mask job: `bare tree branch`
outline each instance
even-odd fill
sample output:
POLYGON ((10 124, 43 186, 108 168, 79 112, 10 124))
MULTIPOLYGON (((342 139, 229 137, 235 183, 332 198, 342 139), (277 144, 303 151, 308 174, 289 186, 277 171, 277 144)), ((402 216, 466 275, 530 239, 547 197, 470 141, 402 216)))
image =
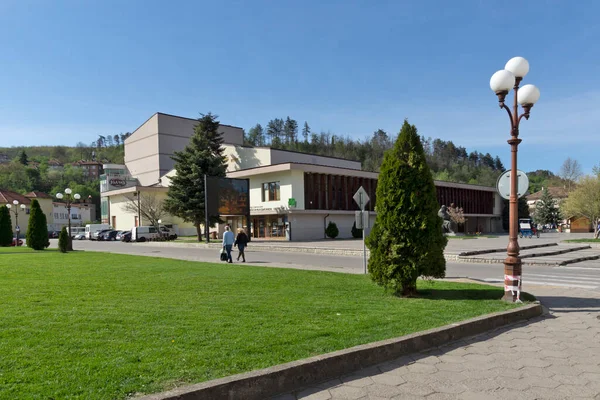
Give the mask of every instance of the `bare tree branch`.
POLYGON ((579 179, 583 175, 581 166, 577 160, 573 160, 569 156, 564 162, 559 172, 559 176, 566 181, 567 185, 567 190, 570 192, 575 185, 575 184, 579 179))
MULTIPOLYGON (((139 200, 139 211, 144 221, 148 221, 149 225, 156 226, 158 225, 158 220, 163 219, 167 214, 162 200, 158 199, 155 194, 145 193, 141 193, 139 200)), ((138 199, 136 195, 135 197, 127 197, 127 202, 123 208, 126 211, 138 215, 138 199)))

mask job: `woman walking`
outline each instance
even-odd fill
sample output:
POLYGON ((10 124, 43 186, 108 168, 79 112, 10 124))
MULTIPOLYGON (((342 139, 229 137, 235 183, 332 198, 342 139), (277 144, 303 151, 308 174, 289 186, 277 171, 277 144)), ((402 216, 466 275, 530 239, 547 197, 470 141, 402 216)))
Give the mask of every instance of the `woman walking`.
POLYGON ((239 227, 237 236, 234 245, 238 247, 239 253, 237 259, 238 262, 240 258, 241 255, 243 261, 241 262, 246 262, 245 258, 245 254, 244 251, 246 247, 249 240, 248 237, 245 232, 241 227, 240 229, 239 227))

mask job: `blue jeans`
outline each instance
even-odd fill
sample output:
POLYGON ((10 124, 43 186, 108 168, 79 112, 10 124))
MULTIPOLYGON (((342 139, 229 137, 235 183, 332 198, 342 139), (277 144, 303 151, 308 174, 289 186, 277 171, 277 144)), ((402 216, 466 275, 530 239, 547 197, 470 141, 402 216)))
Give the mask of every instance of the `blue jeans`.
POLYGON ((227 254, 228 262, 232 262, 232 258, 231 253, 232 249, 232 245, 225 245, 225 249, 227 254))

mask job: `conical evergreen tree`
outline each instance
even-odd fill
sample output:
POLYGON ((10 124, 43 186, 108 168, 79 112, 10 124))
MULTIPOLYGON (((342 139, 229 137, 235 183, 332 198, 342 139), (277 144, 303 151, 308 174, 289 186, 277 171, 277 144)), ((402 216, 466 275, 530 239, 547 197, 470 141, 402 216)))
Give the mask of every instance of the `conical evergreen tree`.
POLYGON ((66 253, 68 250, 68 241, 69 239, 66 227, 63 227, 59 235, 59 239, 58 244, 59 249, 62 253, 66 253))
POLYGON ((9 209, 4 205, 0 207, 0 246, 5 247, 11 245, 13 238, 12 224, 9 209))
POLYGON ((35 250, 42 250, 49 246, 47 223, 47 219, 40 206, 38 201, 35 198, 31 203, 28 227, 26 237, 27 246, 35 250))
POLYGON ((556 223, 559 218, 559 208, 558 208, 555 200, 548 190, 547 188, 543 188, 542 193, 540 199, 536 204, 534 215, 535 222, 542 224, 556 223))
MULTIPOLYGON (((219 130, 219 122, 216 116, 209 113, 200 118, 188 145, 183 151, 175 153, 173 157, 177 174, 172 179, 165 205, 166 210, 173 215, 177 216, 188 222, 192 223, 196 226, 199 242, 201 239, 201 230, 200 225, 204 225, 205 217, 205 194, 204 175, 221 177, 225 177, 227 165, 222 146, 223 141, 222 134, 219 130)), ((211 225, 219 221, 218 217, 211 217, 211 225)))
POLYGON ((370 255, 368 266, 372 279, 379 284, 391 289, 404 296, 416 296, 416 283, 419 276, 440 278, 445 276, 445 262, 443 251, 447 241, 442 232, 442 220, 437 214, 439 208, 434 183, 416 127, 405 121, 393 148, 385 153, 378 181, 376 196, 376 204, 377 216, 372 230, 367 239, 370 255))

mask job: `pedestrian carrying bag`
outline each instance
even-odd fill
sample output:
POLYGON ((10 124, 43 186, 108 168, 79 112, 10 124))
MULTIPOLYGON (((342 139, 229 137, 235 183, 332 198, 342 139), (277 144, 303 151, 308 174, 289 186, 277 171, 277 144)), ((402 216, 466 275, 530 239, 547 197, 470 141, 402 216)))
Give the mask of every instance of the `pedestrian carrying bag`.
POLYGON ((227 261, 227 254, 225 249, 223 248, 220 253, 220 260, 223 261, 227 261))

